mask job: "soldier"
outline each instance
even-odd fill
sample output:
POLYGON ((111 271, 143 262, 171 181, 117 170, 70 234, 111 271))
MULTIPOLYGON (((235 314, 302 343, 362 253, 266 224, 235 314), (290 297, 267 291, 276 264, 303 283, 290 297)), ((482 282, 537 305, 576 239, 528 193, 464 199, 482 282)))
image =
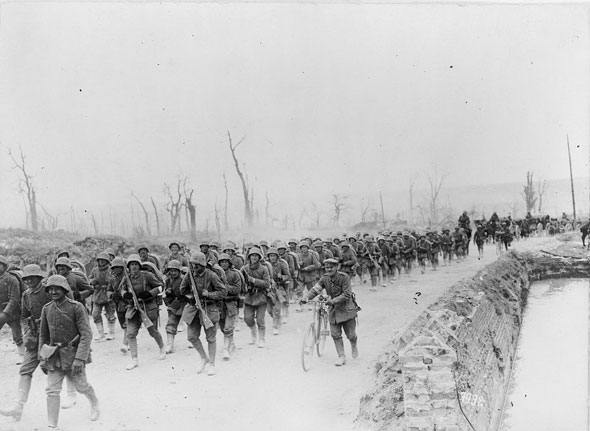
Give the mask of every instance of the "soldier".
POLYGON ((206 255, 200 251, 192 254, 189 261, 191 267, 183 279, 180 288, 181 294, 188 298, 188 302, 183 313, 183 319, 187 324, 187 338, 200 355, 202 362, 196 373, 201 374, 207 368, 208 375, 212 376, 216 374, 215 368, 217 324, 220 319, 219 302, 227 296, 227 288, 216 273, 207 267, 208 263, 206 255), (205 325, 207 323, 202 320, 196 300, 206 313, 212 324, 208 329, 205 325), (208 344, 208 357, 200 340, 201 326, 204 327, 205 336, 208 344), (199 298, 194 293, 195 289, 199 298))
POLYGON ((394 234, 385 239, 388 245, 390 250, 389 260, 388 265, 390 270, 391 284, 396 279, 396 275, 401 276, 400 254, 400 250, 397 241, 397 236, 394 234))
POLYGON ((383 287, 387 285, 384 283, 392 277, 389 264, 392 251, 387 242, 385 237, 378 237, 377 240, 378 251, 380 252, 380 258, 378 261, 382 269, 383 287))
POLYGON ((177 261, 181 267, 188 267, 189 263, 187 257, 181 254, 180 253, 181 247, 178 242, 172 241, 169 245, 170 254, 164 259, 162 267, 165 274, 166 272, 168 263, 173 260, 177 261))
POLYGON ((446 265, 450 265, 452 256, 452 249, 453 251, 452 242, 452 237, 449 229, 444 229, 441 238, 441 248, 443 256, 443 263, 446 267, 446 265))
POLYGON ((271 273, 274 289, 271 290, 272 305, 268 309, 269 313, 273 318, 273 335, 278 335, 282 322, 281 315, 284 308, 288 309, 288 302, 287 295, 291 278, 288 264, 284 259, 280 258, 277 249, 273 248, 269 248, 267 255, 268 261, 273 269, 271 273))
POLYGON ((401 251, 402 255, 403 263, 406 275, 410 275, 412 268, 412 261, 414 260, 414 256, 416 244, 414 238, 410 236, 409 232, 404 232, 402 239, 403 243, 403 247, 401 251))
POLYGON ((427 240, 425 235, 420 235, 418 242, 416 246, 418 262, 421 269, 421 273, 424 274, 425 270, 426 262, 429 258, 430 253, 431 249, 431 243, 427 240))
POLYGON ((427 233, 427 239, 431 244, 430 259, 433 271, 437 269, 439 262, 439 254, 441 250, 441 238, 439 234, 435 231, 427 233))
POLYGON ((326 238, 325 242, 324 240, 324 245, 326 249, 330 251, 334 259, 340 261, 341 248, 336 244, 335 244, 333 239, 331 238, 326 238))
POLYGON ((355 271, 358 264, 357 258, 351 247, 350 243, 346 242, 342 242, 341 249, 341 256, 340 254, 341 261, 341 267, 342 271, 346 273, 351 279, 355 276, 356 272, 355 271))
POLYGON ((116 257, 111 263, 111 275, 107 289, 107 294, 113 303, 113 307, 116 313, 117 319, 123 331, 123 335, 121 349, 120 347, 121 352, 126 354, 128 351, 128 343, 126 317, 127 303, 123 298, 121 294, 121 284, 124 278, 124 273, 125 263, 124 259, 120 257, 116 257))
POLYGON ((271 286, 271 281, 270 274, 266 266, 262 265, 261 261, 263 256, 260 249, 254 247, 249 250, 247 258, 248 262, 241 270, 246 284, 246 292, 244 310, 244 320, 251 331, 251 340, 250 344, 256 344, 258 337, 258 348, 265 348, 265 314, 267 307, 267 293, 271 286))
POLYGON ((167 308, 168 318, 166 326, 166 333, 167 337, 166 350, 167 355, 174 352, 174 341, 187 299, 180 293, 180 286, 182 281, 181 274, 181 265, 177 260, 166 261, 167 275, 165 282, 165 293, 164 302, 167 308))
POLYGON ((474 234, 474 241, 476 244, 478 251, 478 259, 479 261, 482 257, 483 259, 484 246, 485 238, 486 236, 482 226, 478 224, 476 232, 474 234))
POLYGON ((453 249, 458 261, 461 261, 464 257, 465 236, 459 227, 455 227, 455 231, 452 236, 453 242, 453 249))
POLYGON ((239 270, 245 263, 245 262, 242 256, 238 255, 236 252, 235 246, 230 243, 228 243, 223 246, 223 253, 229 255, 232 262, 232 267, 237 270, 239 271, 239 270))
POLYGON ((231 256, 223 252, 219 258, 219 264, 225 272, 226 279, 227 295, 223 300, 221 310, 219 323, 220 329, 224 335, 224 339, 223 360, 230 360, 230 354, 235 351, 234 334, 235 320, 239 312, 238 303, 240 294, 246 290, 245 282, 241 272, 233 267, 233 262, 231 256))
POLYGON ((129 271, 121 285, 122 296, 127 301, 126 318, 127 334, 131 358, 131 362, 127 365, 126 370, 132 370, 138 366, 138 354, 137 335, 142 324, 142 313, 148 318, 144 323, 149 325, 147 329, 149 334, 157 343, 159 350, 159 354, 158 359, 162 360, 166 358, 163 339, 158 330, 159 312, 159 308, 156 301, 156 296, 161 292, 162 284, 152 273, 141 270, 141 261, 138 255, 132 253, 127 260, 127 267, 129 271), (147 321, 151 321, 151 326, 147 321))
POLYGON ((314 248, 317 253, 320 267, 319 265, 316 276, 318 280, 323 274, 323 264, 324 260, 330 258, 334 258, 332 253, 321 241, 317 241, 312 244, 314 248))
POLYGON ((90 297, 93 293, 93 288, 82 274, 72 271, 73 267, 68 257, 59 257, 56 262, 55 266, 57 273, 66 279, 71 289, 74 299, 86 307, 86 298, 90 297))
POLYGON ((367 269, 371 280, 371 291, 376 291, 380 272, 382 271, 381 265, 378 263, 381 258, 381 254, 379 249, 373 238, 370 236, 366 236, 366 245, 365 252, 362 256, 362 263, 363 267, 367 269))
POLYGON ((90 420, 95 421, 99 419, 100 413, 98 401, 93 388, 87 381, 85 369, 86 364, 91 362, 90 351, 92 336, 87 312, 81 304, 67 297, 72 291, 66 279, 60 275, 54 275, 48 278, 46 289, 53 300, 42 307, 39 340, 39 355, 41 362, 41 367, 48 377, 47 396, 48 428, 53 429, 57 428, 59 416, 60 402, 60 394, 63 380, 66 376, 70 377, 77 391, 85 395, 90 402, 91 408, 90 420))
MULTIPOLYGON (((357 237, 349 237, 348 239, 352 249, 357 257, 358 260, 360 260, 362 256, 365 252, 365 247, 362 241, 361 241, 356 238, 360 236, 360 232, 357 232, 357 237)), ((356 273, 358 276, 361 283, 364 283, 363 276, 363 267, 359 261, 356 268, 356 273)))
MULTIPOLYGON (((300 268, 299 271, 299 277, 300 285, 296 293, 298 299, 302 298, 304 293, 304 289, 310 290, 316 282, 316 277, 317 271, 320 267, 319 261, 315 254, 311 253, 309 246, 307 242, 302 241, 299 245, 300 254, 298 255, 300 268)), ((302 312, 301 306, 295 310, 299 312, 302 312)))
POLYGON ((325 289, 328 296, 327 304, 330 308, 329 314, 330 330, 338 356, 335 366, 343 366, 346 362, 346 358, 342 334, 343 329, 351 345, 352 357, 357 359, 358 355, 356 328, 357 307, 354 300, 349 276, 343 272, 337 271, 338 261, 334 259, 328 259, 324 262, 325 266, 325 274, 318 282, 306 295, 301 301, 304 303, 318 295, 325 289))
POLYGON ((150 262, 155 265, 158 270, 161 268, 159 260, 156 256, 150 253, 148 247, 144 245, 143 245, 138 248, 138 252, 140 260, 141 263, 150 262))
POLYGON ((214 251, 210 248, 210 242, 206 240, 202 240, 199 244, 200 251, 206 256, 206 260, 209 265, 212 266, 212 265, 217 263, 219 255, 214 251))
POLYGON ((107 253, 103 252, 97 256, 97 266, 92 269, 89 279, 89 283, 93 286, 92 305, 92 317, 97 329, 98 333, 94 341, 105 341, 105 335, 102 316, 103 309, 107 318, 108 328, 108 332, 106 336, 106 340, 113 340, 115 337, 115 321, 116 321, 114 304, 110 300, 108 293, 108 288, 110 276, 110 267, 111 263, 107 253))
POLYGON ((38 355, 39 346, 38 345, 38 333, 41 315, 41 311, 44 305, 51 301, 50 295, 46 292, 42 282, 46 275, 38 265, 31 264, 23 267, 23 281, 26 285, 27 289, 23 294, 21 308, 21 320, 24 327, 24 349, 25 347, 24 359, 19 371, 20 376, 17 393, 17 398, 15 404, 9 408, 5 409, 0 409, 0 414, 13 417, 17 421, 21 420, 24 405, 27 401, 31 386, 33 374, 39 364, 38 355))
POLYGON ((18 279, 13 275, 8 272, 9 263, 5 256, 0 256, 0 329, 6 324, 10 325, 13 340, 17 347, 18 351, 18 357, 17 364, 22 364, 24 359, 25 349, 23 343, 23 337, 20 319, 21 309, 20 310, 21 297, 20 285, 18 279))

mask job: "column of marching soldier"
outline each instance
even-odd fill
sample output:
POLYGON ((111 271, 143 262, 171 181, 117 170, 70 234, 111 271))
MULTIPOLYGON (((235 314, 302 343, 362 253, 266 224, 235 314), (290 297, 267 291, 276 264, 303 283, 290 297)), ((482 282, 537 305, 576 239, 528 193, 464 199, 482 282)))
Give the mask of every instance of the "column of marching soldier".
MULTIPOLYGON (((199 355, 201 361, 196 373, 216 374, 217 329, 223 333, 223 359, 228 361, 235 350, 234 331, 241 307, 244 321, 251 331, 251 344, 264 349, 266 338, 265 313, 272 317, 272 334, 278 335, 289 314, 289 305, 294 303, 296 312, 302 312, 302 304, 322 293, 329 298, 331 333, 338 356, 335 366, 346 364, 342 329, 351 344, 352 358, 358 357, 356 329, 357 307, 350 284, 358 278, 361 285, 370 280, 372 292, 404 274, 409 275, 417 262, 423 274, 427 264, 435 271, 441 254, 445 266, 455 257, 460 262, 468 252, 470 236, 466 231, 470 223, 460 219, 454 233, 447 229, 418 235, 414 232, 381 232, 376 240, 369 234, 323 239, 304 238, 299 241, 246 243, 238 250, 235 243, 229 242, 220 247, 218 243, 203 241, 199 244, 200 251, 190 254, 179 241, 169 244, 170 254, 161 261, 143 245, 125 259, 108 249, 97 255, 95 268, 87 276, 65 250, 58 252, 54 265, 47 274, 36 263, 13 269, 5 257, 0 256, 0 326, 9 323, 19 352, 20 376, 15 405, 0 409, 0 414, 20 420, 30 390, 33 371, 39 366, 48 377, 47 402, 49 429, 56 429, 60 410, 76 404, 76 391, 83 394, 90 400, 92 421, 100 417, 97 397, 86 378, 85 365, 91 362, 90 345, 93 337, 88 317, 93 319, 97 332, 94 341, 114 340, 117 320, 123 331, 121 351, 131 356, 127 371, 139 367, 137 335, 142 324, 159 347, 159 360, 174 352, 174 340, 182 321, 186 325, 187 339, 199 355), (159 312, 163 301, 168 315, 165 342, 158 329, 159 312), (66 402, 60 403, 60 394, 64 377, 67 384, 66 402), (201 341, 201 328, 205 334, 206 350, 201 341), (108 323, 105 330, 103 313, 108 323)), ((483 237, 476 232, 474 239, 481 254, 483 250, 483 237)))

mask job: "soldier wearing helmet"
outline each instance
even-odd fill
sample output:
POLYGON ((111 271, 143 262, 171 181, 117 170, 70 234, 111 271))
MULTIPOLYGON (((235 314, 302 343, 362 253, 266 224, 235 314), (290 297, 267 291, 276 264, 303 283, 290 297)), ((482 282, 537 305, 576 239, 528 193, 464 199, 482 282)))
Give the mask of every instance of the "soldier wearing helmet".
POLYGON ((49 428, 57 428, 60 408, 60 394, 63 380, 66 376, 70 377, 77 391, 85 395, 90 402, 91 408, 90 420, 94 421, 98 420, 100 415, 98 401, 94 389, 87 381, 85 369, 86 364, 91 362, 90 351, 92 336, 86 309, 79 303, 67 297, 72 291, 67 279, 60 275, 53 275, 48 278, 46 285, 46 290, 53 300, 42 308, 41 316, 39 338, 41 366, 47 373, 48 379, 48 385, 46 390, 48 419, 49 428), (59 352, 55 352, 58 345, 59 352))
MULTIPOLYGON (((316 282, 317 276, 317 272, 320 267, 320 263, 317 254, 312 253, 308 244, 306 241, 302 241, 299 245, 299 249, 300 251, 298 257, 300 267, 299 272, 299 279, 300 283, 296 293, 298 299, 302 299, 305 290, 310 290, 316 282)), ((301 312, 303 308, 300 307, 295 310, 301 312)))
POLYGON ((429 259, 431 248, 431 244, 428 240, 425 235, 420 235, 416 246, 417 252, 417 257, 419 265, 421 269, 421 273, 423 274, 425 273, 426 263, 429 259))
POLYGON ((166 263, 167 275, 165 282, 164 291, 165 295, 164 302, 167 308, 168 320, 167 319, 166 330, 167 339, 166 346, 166 354, 173 353, 174 349, 174 342, 178 329, 186 302, 186 297, 180 293, 180 286, 182 281, 181 272, 181 266, 180 261, 172 260, 166 263))
POLYGON ((325 262, 325 273, 322 277, 304 297, 301 302, 305 303, 316 296, 322 294, 324 288, 328 297, 327 304, 330 309, 329 314, 330 330, 338 356, 335 366, 343 366, 346 362, 346 358, 343 339, 342 338, 342 330, 344 330, 345 334, 350 342, 353 358, 358 358, 358 353, 356 329, 357 306, 354 300, 349 276, 345 273, 337 270, 338 266, 338 261, 334 259, 327 259, 325 262))
POLYGON ((223 246, 223 253, 229 255, 232 262, 232 267, 237 270, 241 269, 241 268, 245 263, 244 257, 243 256, 236 253, 236 249, 235 247, 232 243, 228 243, 223 246))
POLYGON ((127 301, 126 318, 127 334, 131 356, 131 361, 125 369, 132 370, 138 366, 138 351, 137 336, 142 323, 142 318, 140 312, 137 307, 141 307, 153 325, 148 330, 149 335, 154 339, 159 349, 159 354, 158 359, 165 359, 165 351, 163 339, 158 329, 159 315, 159 307, 156 298, 161 291, 162 287, 162 282, 150 272, 141 270, 142 261, 137 254, 131 254, 127 260, 128 276, 126 276, 121 286, 123 292, 122 296, 127 301), (134 295, 137 299, 137 304, 134 302, 134 295), (132 288, 135 295, 130 292, 132 288))
POLYGON ((355 271, 358 264, 356 255, 352 249, 351 244, 344 240, 341 245, 341 257, 340 255, 342 261, 341 266, 341 270, 347 274, 351 279, 355 276, 356 272, 355 271))
POLYGON ((161 268, 160 262, 156 256, 150 253, 149 249, 146 245, 142 245, 138 247, 138 252, 141 263, 150 262, 155 265, 158 270, 162 269, 161 268))
POLYGON ((73 298, 85 306, 85 300, 92 295, 93 289, 84 276, 79 273, 72 271, 73 267, 69 258, 61 256, 57 259, 55 267, 58 274, 65 277, 72 291, 73 298))
POLYGON ((211 243, 207 240, 202 240, 199 244, 200 251, 206 256, 206 261, 210 267, 211 266, 212 266, 218 262, 218 258, 219 256, 217 252, 210 247, 211 243))
POLYGON ((116 313, 117 319, 123 332, 122 343, 120 349, 122 353, 128 353, 128 343, 126 318, 127 302, 123 299, 121 289, 125 284, 124 279, 126 263, 124 259, 120 257, 115 257, 111 263, 111 275, 109 279, 109 284, 107 290, 107 295, 112 302, 116 313))
POLYGON ((416 252, 416 241, 414 237, 407 231, 403 233, 402 240, 401 254, 402 258, 402 263, 404 267, 406 275, 410 275, 412 268, 412 264, 414 260, 416 252))
POLYGON ((283 312, 285 317, 288 315, 288 299, 287 294, 291 278, 288 263, 280 257, 276 248, 270 247, 267 253, 268 261, 272 269, 271 275, 273 284, 276 289, 271 289, 271 293, 268 297, 272 299, 272 304, 269 304, 269 313, 273 318, 273 335, 278 335, 283 321, 282 318, 283 312))
POLYGON ((245 281, 241 272, 233 267, 233 262, 232 257, 228 254, 222 253, 219 258, 219 264, 225 273, 227 291, 227 295, 223 300, 222 306, 220 310, 220 315, 219 326, 224 336, 223 360, 229 360, 231 353, 235 352, 234 333, 235 320, 239 312, 239 295, 246 292, 245 281))
POLYGON ((164 259, 162 267, 165 274, 167 271, 167 266, 170 261, 174 260, 178 262, 181 267, 188 267, 189 263, 188 258, 181 253, 181 246, 179 242, 173 241, 169 245, 170 254, 164 259))
POLYGON ((200 355, 202 363, 197 372, 202 373, 207 367, 208 375, 215 375, 216 341, 217 324, 220 318, 220 303, 227 295, 227 289, 215 271, 208 268, 207 256, 201 252, 195 252, 190 259, 191 268, 180 284, 180 292, 188 298, 188 303, 185 307, 183 318, 187 324, 187 338, 200 355), (199 300, 202 307, 213 324, 210 328, 205 329, 195 302, 199 300), (200 337, 202 325, 208 345, 208 357, 201 342, 200 337), (197 290, 198 298, 194 296, 193 289, 197 290))
POLYGON ((97 266, 92 269, 89 278, 89 283, 93 286, 92 305, 92 317, 97 329, 98 334, 94 341, 105 341, 105 334, 102 316, 103 309, 106 316, 108 325, 108 332, 106 336, 106 340, 113 340, 115 337, 115 308, 108 295, 108 287, 111 274, 110 268, 111 264, 109 256, 106 252, 98 253, 97 260, 97 266))
POLYGON ((244 310, 244 320, 251 331, 251 340, 250 344, 255 344, 258 340, 258 348, 265 348, 265 313, 267 309, 267 295, 268 291, 271 287, 271 280, 270 273, 267 267, 261 263, 263 256, 262 252, 258 247, 254 247, 249 250, 247 258, 247 262, 241 270, 246 284, 246 291, 244 310))
POLYGON ((323 274, 323 261, 330 258, 334 258, 334 256, 328 247, 328 243, 326 242, 322 243, 321 241, 316 241, 312 244, 314 248, 317 253, 318 259, 320 265, 317 271, 316 277, 319 279, 323 274))
POLYGON ((24 405, 27 401, 31 386, 33 373, 39 365, 38 352, 39 348, 38 343, 38 333, 41 315, 41 311, 44 305, 50 302, 51 298, 42 284, 42 281, 46 275, 37 264, 26 265, 23 269, 23 281, 28 288, 23 294, 21 308, 21 322, 23 323, 24 335, 24 346, 25 348, 24 359, 19 371, 20 376, 15 404, 8 408, 4 408, 0 409, 0 414, 13 417, 17 422, 21 419, 24 405))
POLYGON ((288 246, 283 242, 277 242, 277 250, 279 257, 287 262, 291 279, 289 284, 290 285, 286 286, 287 290, 287 300, 288 298, 287 307, 284 311, 287 313, 283 315, 283 323, 286 323, 286 319, 289 310, 288 305, 292 299, 293 293, 296 289, 296 286, 299 268, 298 256, 297 253, 292 252, 288 250, 288 246))
POLYGON ((18 364, 22 363, 25 350, 23 344, 23 338, 20 320, 21 308, 20 310, 21 301, 19 280, 13 275, 8 272, 9 263, 6 257, 0 255, 0 330, 6 323, 10 326, 12 333, 13 340, 17 346, 19 355, 18 364))

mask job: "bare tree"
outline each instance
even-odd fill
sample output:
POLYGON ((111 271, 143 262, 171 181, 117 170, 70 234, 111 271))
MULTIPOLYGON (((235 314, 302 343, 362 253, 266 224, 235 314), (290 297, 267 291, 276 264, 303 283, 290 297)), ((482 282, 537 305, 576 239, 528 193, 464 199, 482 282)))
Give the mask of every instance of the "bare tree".
POLYGON ((347 195, 333 194, 332 197, 332 203, 334 212, 334 216, 333 218, 334 222, 334 226, 338 227, 339 225, 341 214, 348 209, 348 204, 346 203, 347 195))
POLYGON ((446 174, 439 175, 437 166, 435 165, 433 169, 433 173, 427 177, 430 187, 429 206, 431 217, 431 222, 438 223, 438 200, 440 195, 440 191, 446 178, 446 174))
POLYGON ((225 192, 224 211, 224 230, 227 231, 229 230, 228 213, 228 188, 227 179, 224 171, 223 176, 225 192))
POLYGON ((31 222, 32 230, 36 232, 39 228, 39 223, 36 192, 32 180, 32 176, 28 173, 25 162, 25 158, 21 146, 19 146, 20 160, 16 160, 11 150, 7 151, 13 163, 13 169, 18 169, 23 177, 19 181, 19 193, 26 194, 29 209, 28 211, 31 222))
POLYGON ((526 207, 526 212, 528 213, 534 210, 537 199, 536 193, 534 188, 533 179, 533 172, 527 171, 526 177, 527 175, 526 183, 523 187, 522 195, 525 201, 526 207))
POLYGON ((248 181, 244 174, 240 168, 239 162, 235 153, 239 145, 245 140, 246 136, 243 137, 237 144, 233 145, 229 129, 227 132, 229 144, 230 149, 234 163, 236 171, 241 181, 244 200, 245 219, 248 226, 252 226, 253 222, 253 196, 250 198, 250 194, 254 195, 249 188, 248 181))
POLYGON ((146 208, 139 198, 137 197, 133 191, 132 190, 131 195, 137 201, 141 208, 144 214, 145 221, 146 225, 146 230, 148 234, 148 235, 152 236, 149 218, 149 214, 146 208))
MULTIPOLYGON (((168 184, 164 183, 164 192, 168 197, 169 201, 166 205, 166 210, 170 215, 170 221, 171 225, 170 230, 171 233, 175 233, 177 229, 177 223, 179 219, 179 216, 182 205, 181 202, 182 197, 181 192, 181 181, 179 177, 177 184, 175 196, 173 196, 171 188, 168 184)), ((178 224, 178 228, 180 231, 180 227, 178 224)))
POLYGON ((315 228, 318 229, 319 229, 320 225, 321 211, 316 204, 317 203, 312 203, 313 219, 315 228))
POLYGON ((59 213, 54 216, 49 213, 43 205, 39 204, 45 215, 47 219, 47 230, 54 231, 56 230, 58 223, 59 213))
POLYGON ((193 196, 194 190, 192 187, 189 192, 187 188, 187 182, 188 178, 185 176, 183 183, 183 188, 185 199, 185 205, 189 213, 190 217, 190 230, 191 240, 196 241, 196 206, 193 202, 192 198, 193 196))
POLYGON ((215 223, 218 241, 222 240, 221 239, 221 231, 220 214, 221 210, 217 208, 217 202, 216 200, 214 209, 215 215, 215 223))
POLYGON ((307 208, 303 207, 300 213, 298 220, 298 227, 301 228, 302 226, 303 219, 307 216, 307 208))
POLYGON ((538 210, 539 214, 542 214, 542 208, 543 198, 545 194, 548 187, 548 182, 547 180, 543 180, 542 184, 540 179, 538 179, 538 186, 537 190, 538 196, 538 210))
POLYGON ((155 203, 153 197, 150 197, 150 198, 154 212, 156 223, 157 235, 160 236, 161 234, 160 221, 158 211, 155 203))
POLYGON ((366 220, 366 216, 370 205, 370 201, 369 199, 364 207, 363 204, 363 199, 361 199, 361 222, 365 222, 366 220))

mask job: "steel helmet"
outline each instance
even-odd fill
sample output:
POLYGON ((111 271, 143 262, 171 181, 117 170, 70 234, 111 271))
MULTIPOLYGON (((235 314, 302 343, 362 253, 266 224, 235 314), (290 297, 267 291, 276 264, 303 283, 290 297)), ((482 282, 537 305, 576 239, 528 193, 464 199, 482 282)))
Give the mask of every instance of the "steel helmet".
POLYGON ((232 264, 233 266, 233 262, 230 255, 225 253, 221 253, 219 257, 218 262, 219 263, 223 260, 225 260, 229 262, 231 266, 232 264))
POLYGON ((64 266, 68 267, 71 271, 73 268, 73 267, 69 258, 65 257, 59 257, 56 262, 55 265, 56 267, 61 265, 64 266))
POLYGON ((98 262, 99 259, 105 260, 110 263, 110 259, 109 254, 105 252, 102 252, 98 254, 96 258, 98 262))
POLYGON ((138 264, 141 268, 142 263, 139 255, 137 254, 131 254, 128 258, 126 264, 128 268, 130 264, 130 263, 134 262, 138 264))
POLYGON ((111 268, 120 267, 124 268, 125 266, 125 261, 123 258, 119 257, 115 257, 111 263, 111 268))
POLYGON ((249 251, 247 257, 249 258, 251 255, 256 254, 262 259, 263 255, 261 250, 260 249, 256 247, 252 247, 249 251))
POLYGON ((206 266, 207 262, 205 254, 201 252, 194 252, 190 257, 190 263, 195 264, 201 265, 202 266, 206 266))
POLYGON ((169 271, 173 269, 176 270, 181 271, 181 267, 180 263, 176 260, 172 260, 168 262, 166 271, 169 271))
POLYGON ((22 277, 23 279, 29 277, 40 277, 45 279, 46 275, 37 264, 30 264, 26 265, 23 269, 23 273, 22 277))
POLYGON ((230 243, 226 243, 225 245, 224 243, 223 250, 221 251, 225 252, 226 250, 230 250, 235 252, 235 247, 234 245, 230 243))
POLYGON ((168 247, 170 250, 172 246, 175 245, 180 249, 181 249, 181 247, 179 243, 174 241, 170 243, 168 247))
POLYGON ((64 277, 60 275, 53 275, 48 278, 45 288, 46 292, 49 288, 53 286, 57 286, 63 288, 66 292, 67 293, 72 293, 71 288, 68 283, 65 277, 64 277))
POLYGON ((341 248, 345 248, 346 247, 350 248, 350 244, 347 242, 343 242, 341 246, 341 248))
POLYGON ((305 247, 309 248, 309 244, 307 242, 303 241, 299 243, 299 244, 300 249, 301 247, 305 247))
POLYGON ((199 247, 202 246, 208 246, 208 247, 210 246, 210 242, 207 240, 201 240, 199 243, 199 247))
POLYGON ((282 249, 287 249, 287 245, 283 242, 278 242, 276 245, 277 250, 282 249))
POLYGON ((267 251, 267 256, 268 256, 272 254, 274 254, 278 256, 278 250, 276 248, 272 247, 267 251))
POLYGON ((149 253, 149 249, 146 245, 142 245, 140 246, 139 246, 137 250, 138 252, 138 253, 143 249, 147 250, 145 251, 149 253))

